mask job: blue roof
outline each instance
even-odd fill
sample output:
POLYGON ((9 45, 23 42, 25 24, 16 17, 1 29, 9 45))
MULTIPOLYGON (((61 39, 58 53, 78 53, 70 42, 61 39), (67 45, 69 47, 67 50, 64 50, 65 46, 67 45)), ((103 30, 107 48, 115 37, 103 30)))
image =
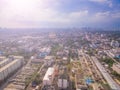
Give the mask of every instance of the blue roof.
POLYGON ((86 84, 90 84, 94 82, 93 81, 89 76, 85 81, 86 81, 86 84))
POLYGON ((115 57, 120 59, 120 55, 118 55, 115 57))

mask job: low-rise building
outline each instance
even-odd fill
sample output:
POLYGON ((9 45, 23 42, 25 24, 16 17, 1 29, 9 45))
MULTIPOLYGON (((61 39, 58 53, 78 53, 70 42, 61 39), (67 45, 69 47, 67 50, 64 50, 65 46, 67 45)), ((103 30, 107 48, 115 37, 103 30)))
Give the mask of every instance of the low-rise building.
POLYGON ((55 69, 53 67, 49 67, 43 79, 43 84, 44 86, 49 85, 51 85, 53 81, 54 77, 54 73, 55 69))
POLYGON ((58 87, 61 89, 66 89, 68 86, 68 80, 66 79, 58 79, 58 87))
POLYGON ((16 71, 16 70, 22 66, 22 60, 16 59, 12 61, 1 68, 0 69, 0 82, 1 84, 3 80, 4 81, 7 77, 9 77, 10 74, 16 71))
POLYGON ((53 56, 46 56, 45 58, 45 62, 47 66, 51 66, 51 65, 54 61, 54 60, 53 56))
POLYGON ((0 62, 6 59, 6 57, 4 56, 0 56, 0 62))
POLYGON ((119 75, 120 73, 120 65, 118 64, 113 64, 112 69, 118 73, 119 75))

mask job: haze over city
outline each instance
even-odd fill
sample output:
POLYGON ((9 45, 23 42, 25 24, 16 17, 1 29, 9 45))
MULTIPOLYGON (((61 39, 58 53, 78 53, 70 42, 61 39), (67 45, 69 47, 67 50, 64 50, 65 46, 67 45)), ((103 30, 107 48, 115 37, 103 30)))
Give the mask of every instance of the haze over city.
POLYGON ((0 0, 0 90, 120 90, 120 0, 0 0))

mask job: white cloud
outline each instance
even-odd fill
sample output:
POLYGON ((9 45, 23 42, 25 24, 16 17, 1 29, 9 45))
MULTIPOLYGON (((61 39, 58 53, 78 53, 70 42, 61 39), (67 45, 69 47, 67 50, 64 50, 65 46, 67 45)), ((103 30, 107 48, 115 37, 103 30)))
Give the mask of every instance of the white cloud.
POLYGON ((33 0, 35 1, 31 0, 22 0, 18 2, 16 1, 18 0, 10 0, 12 1, 6 0, 1 0, 5 3, 8 3, 6 4, 8 5, 0 7, 3 9, 0 12, 0 25, 4 27, 29 27, 27 26, 33 27, 31 26, 36 27, 38 27, 44 23, 57 23, 59 26, 59 24, 70 25, 76 22, 80 21, 84 21, 85 17, 88 15, 88 11, 86 10, 79 11, 66 13, 62 13, 58 11, 53 8, 55 5, 59 5, 61 3, 56 2, 56 1, 57 0, 33 0), (52 3, 55 1, 54 5, 52 7, 52 3))
POLYGON ((104 12, 99 12, 94 15, 97 17, 105 17, 110 15, 110 12, 108 11, 104 12))
POLYGON ((113 5, 111 0, 88 0, 90 1, 99 3, 104 4, 106 4, 110 7, 114 6, 113 5))
POLYGON ((120 19, 120 12, 115 12, 117 13, 113 13, 111 14, 112 18, 120 19))
POLYGON ((106 0, 89 0, 89 1, 101 3, 108 1, 106 0))
POLYGON ((82 10, 84 11, 79 11, 70 13, 69 16, 69 17, 74 18, 83 17, 87 15, 88 15, 88 10, 82 10))
MULTIPOLYGON (((115 18, 120 18, 120 13, 116 12, 117 13, 108 12, 110 11, 102 12, 98 12, 92 15, 90 14, 88 10, 83 10, 73 11, 68 13, 62 12, 56 10, 55 7, 65 1, 66 0, 61 0, 60 2, 57 0, 21 0, 18 2, 17 2, 18 0, 0 0, 0 25, 4 27, 35 27, 48 26, 49 28, 50 24, 52 26, 67 26, 78 25, 78 24, 80 25, 84 23, 92 23, 107 22, 111 21, 115 18), (1 3, 2 1, 2 5, 1 7, 1 3), (53 3, 54 1, 54 5, 53 3)), ((103 3, 109 1, 107 0, 90 0, 93 1, 99 2, 103 3)))
POLYGON ((119 11, 117 12, 111 12, 113 11, 109 12, 111 11, 108 11, 104 12, 97 12, 95 15, 95 17, 100 18, 100 17, 107 18, 111 19, 120 18, 120 12, 119 11))
POLYGON ((110 18, 110 12, 108 11, 105 12, 97 12, 97 13, 93 15, 92 21, 95 22, 107 22, 111 19, 107 19, 110 18))
POLYGON ((111 11, 107 11, 105 12, 98 12, 91 16, 91 22, 96 23, 110 23, 118 19, 120 19, 120 12, 111 12, 113 11, 109 12, 111 11))
POLYGON ((54 19, 54 17, 58 12, 52 9, 53 8, 57 5, 59 5, 59 3, 55 0, 0 0, 0 25, 4 27, 8 26, 9 27, 21 27, 23 24, 19 22, 23 22, 26 21, 24 22, 31 21, 36 22, 41 21, 39 22, 46 21, 54 21, 57 19, 54 19))

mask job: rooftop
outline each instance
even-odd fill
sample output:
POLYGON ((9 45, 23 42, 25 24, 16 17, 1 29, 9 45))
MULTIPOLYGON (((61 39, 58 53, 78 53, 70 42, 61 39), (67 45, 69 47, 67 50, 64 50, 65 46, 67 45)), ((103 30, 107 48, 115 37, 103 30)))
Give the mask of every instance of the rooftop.
POLYGON ((53 59, 53 56, 47 56, 46 55, 45 60, 48 60, 53 59))
POLYGON ((51 67, 49 68, 48 69, 43 79, 44 80, 49 80, 49 76, 53 74, 54 70, 55 69, 51 67))

